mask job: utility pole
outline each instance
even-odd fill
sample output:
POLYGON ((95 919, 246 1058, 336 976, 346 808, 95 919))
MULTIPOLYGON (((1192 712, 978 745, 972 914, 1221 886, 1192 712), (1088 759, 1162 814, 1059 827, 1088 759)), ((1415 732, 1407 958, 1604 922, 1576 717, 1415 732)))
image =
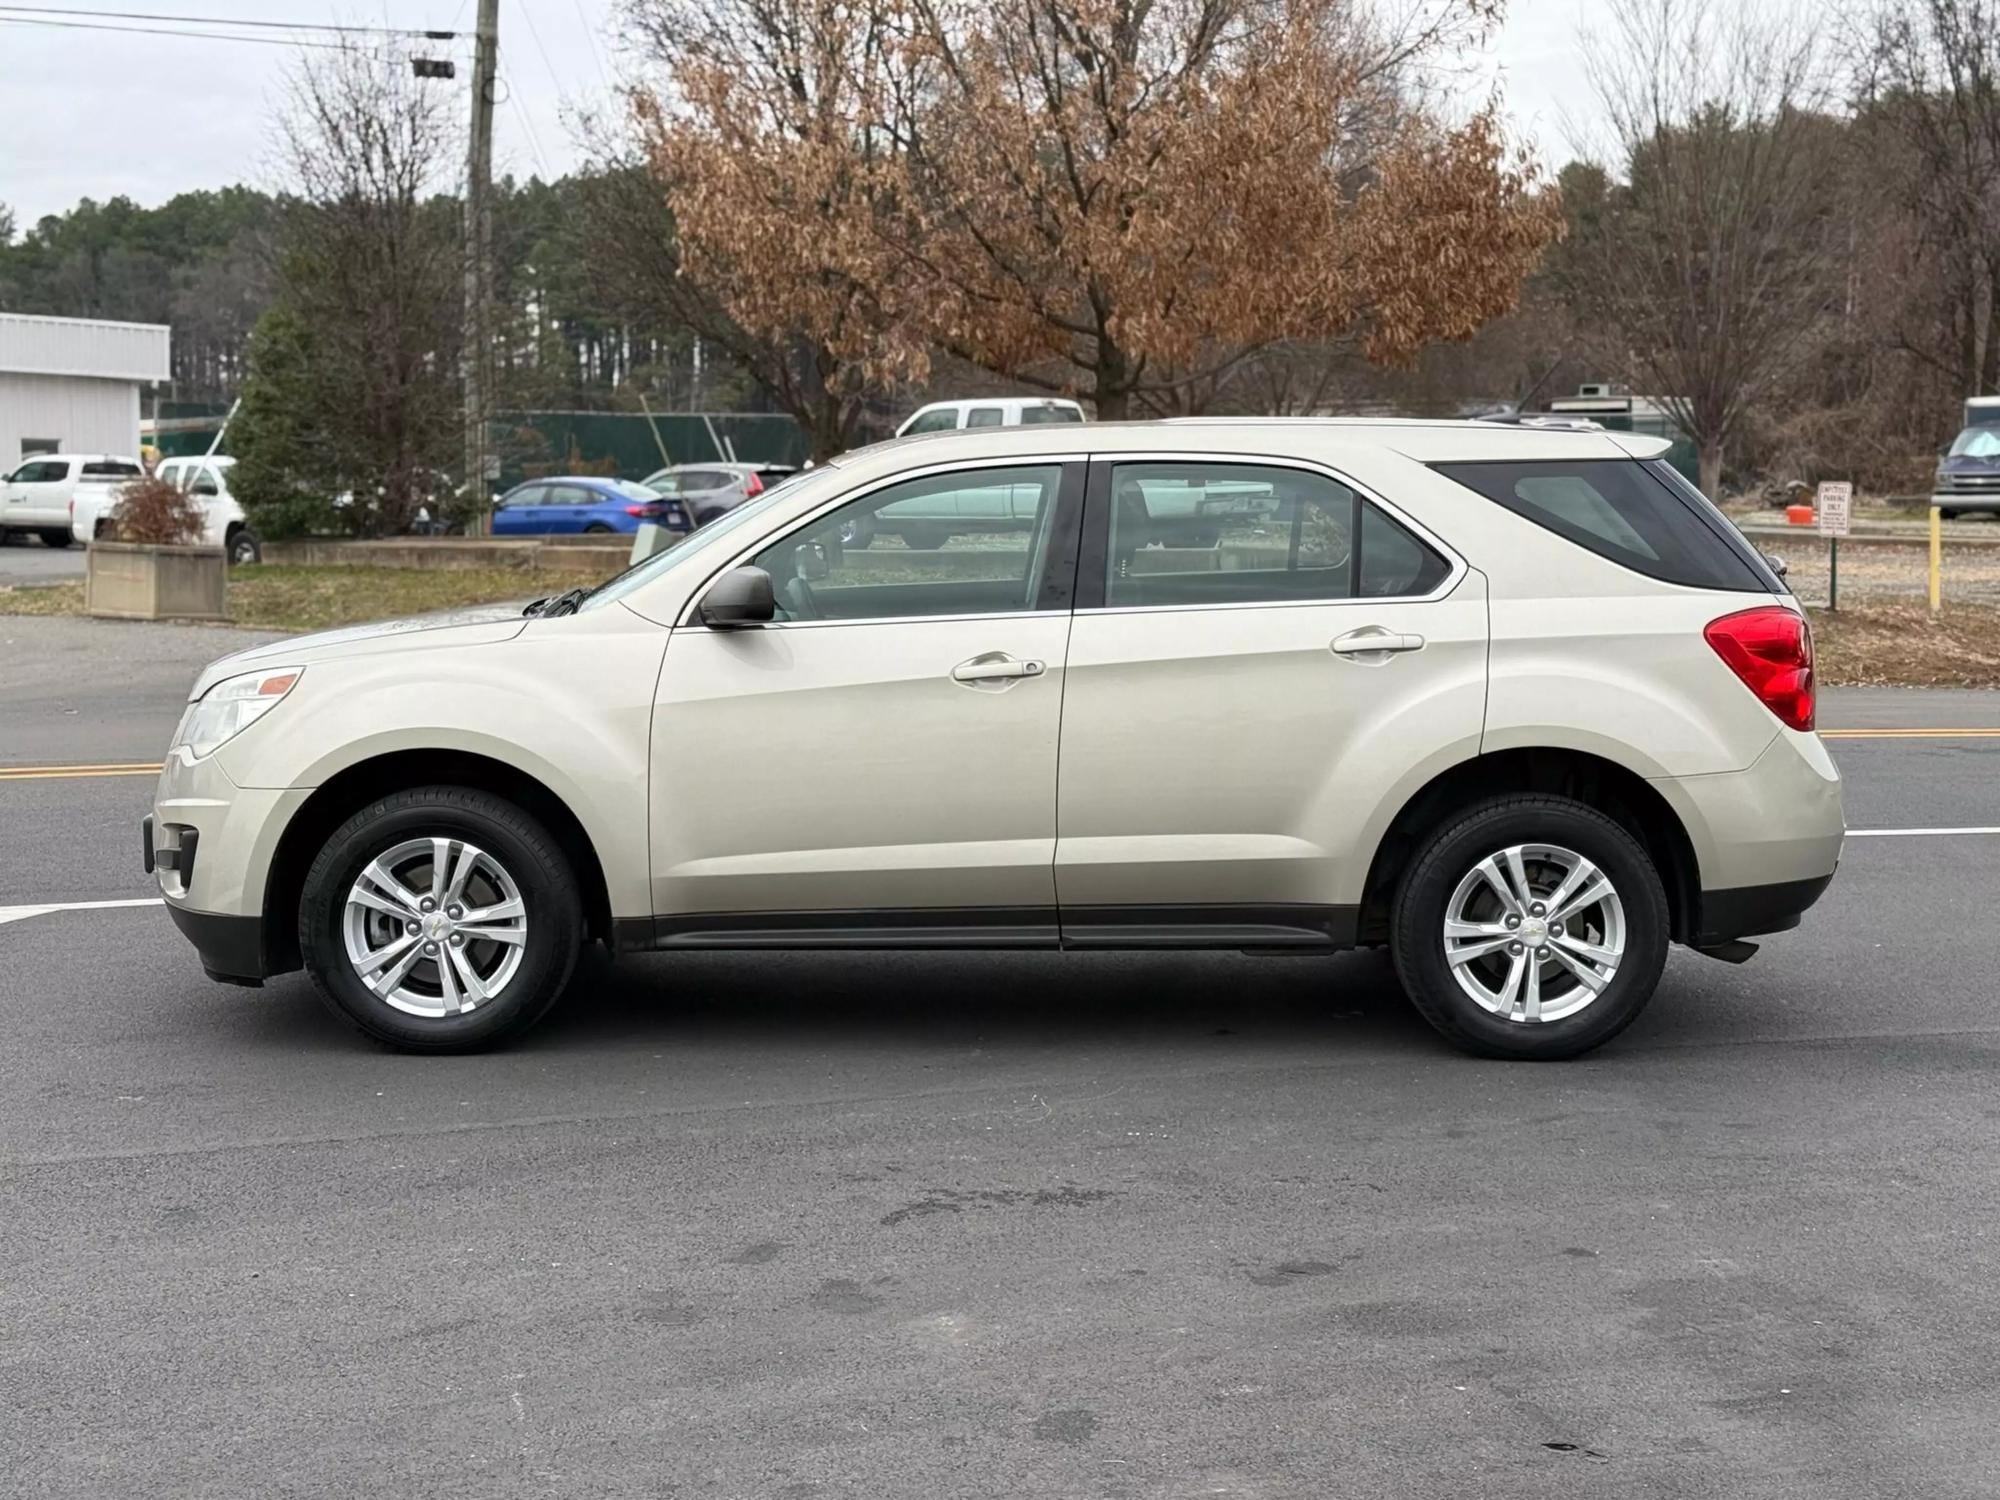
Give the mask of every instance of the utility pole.
POLYGON ((497 62, 499 0, 479 0, 472 79, 473 89, 468 147, 465 211, 464 286, 466 336, 464 430, 467 501, 478 524, 484 526, 488 493, 488 398, 487 363, 490 357, 489 300, 491 221, 489 201, 497 62))

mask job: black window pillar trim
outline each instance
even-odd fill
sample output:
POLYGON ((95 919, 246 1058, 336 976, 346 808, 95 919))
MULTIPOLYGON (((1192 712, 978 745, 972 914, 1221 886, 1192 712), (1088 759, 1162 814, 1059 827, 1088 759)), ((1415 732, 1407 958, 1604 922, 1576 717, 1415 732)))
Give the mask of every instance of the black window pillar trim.
POLYGON ((1052 528, 1036 595, 1036 609, 1045 612, 1066 612, 1076 607, 1075 601, 1079 580, 1079 541, 1085 522, 1085 489, 1092 464, 1070 460, 1062 464, 1052 528))
POLYGON ((1099 461, 1095 455, 1087 465, 1088 474, 1085 489, 1073 608, 1077 610, 1099 610, 1106 606, 1114 462, 1099 461))

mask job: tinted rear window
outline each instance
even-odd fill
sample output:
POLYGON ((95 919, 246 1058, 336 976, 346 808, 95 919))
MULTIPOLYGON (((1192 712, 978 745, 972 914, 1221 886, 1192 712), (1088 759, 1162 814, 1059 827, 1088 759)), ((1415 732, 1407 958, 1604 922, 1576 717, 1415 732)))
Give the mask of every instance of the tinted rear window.
POLYGON ((1752 549, 1697 492, 1668 482, 1643 461, 1614 460, 1446 463, 1433 466, 1439 473, 1593 553, 1655 579, 1685 586, 1732 591, 1779 592, 1779 586, 1752 549))
POLYGON ((1024 406, 1021 417, 1021 425, 1080 423, 1084 420, 1080 411, 1072 407, 1049 406, 1024 406))

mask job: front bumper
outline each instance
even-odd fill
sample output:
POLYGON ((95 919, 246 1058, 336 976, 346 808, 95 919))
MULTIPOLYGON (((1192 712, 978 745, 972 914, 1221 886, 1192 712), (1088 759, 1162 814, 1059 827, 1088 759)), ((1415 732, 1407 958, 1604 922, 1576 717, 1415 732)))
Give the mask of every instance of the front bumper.
POLYGON ((236 787, 213 755, 198 761, 179 750, 169 753, 158 782, 152 811, 142 826, 142 854, 146 869, 154 875, 172 920, 195 945, 211 978, 253 984, 273 972, 265 929, 265 893, 281 834, 310 793, 308 789, 265 790, 236 787))
POLYGON ((1960 492, 1938 491, 1931 496, 1931 505, 1936 508, 1961 512, 2000 512, 2000 490, 1982 490, 1974 492, 1960 492))
POLYGON ((169 904, 168 911, 173 922, 195 947, 207 977, 220 982, 257 987, 273 972, 265 941, 265 925, 262 917, 228 916, 199 912, 169 904))

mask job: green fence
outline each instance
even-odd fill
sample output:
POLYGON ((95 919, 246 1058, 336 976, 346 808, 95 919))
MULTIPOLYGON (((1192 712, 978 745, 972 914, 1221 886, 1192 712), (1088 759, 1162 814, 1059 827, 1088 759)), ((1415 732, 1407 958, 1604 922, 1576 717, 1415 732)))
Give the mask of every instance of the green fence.
MULTIPOLYGON (((578 473, 639 479, 668 464, 732 461, 763 464, 804 464, 808 450, 805 434, 793 418, 781 414, 680 412, 645 414, 521 410, 495 413, 491 441, 501 463, 496 493, 529 478, 578 473)), ((164 457, 205 454, 221 426, 227 405, 210 407, 203 403, 162 402, 153 441, 164 457)))
POLYGON ((686 413, 627 414, 578 411, 520 411, 496 413, 494 435, 503 467, 496 488, 504 489, 527 478, 570 473, 613 475, 637 480, 668 464, 727 461, 803 465, 808 452, 805 435, 793 418, 782 414, 686 413))

